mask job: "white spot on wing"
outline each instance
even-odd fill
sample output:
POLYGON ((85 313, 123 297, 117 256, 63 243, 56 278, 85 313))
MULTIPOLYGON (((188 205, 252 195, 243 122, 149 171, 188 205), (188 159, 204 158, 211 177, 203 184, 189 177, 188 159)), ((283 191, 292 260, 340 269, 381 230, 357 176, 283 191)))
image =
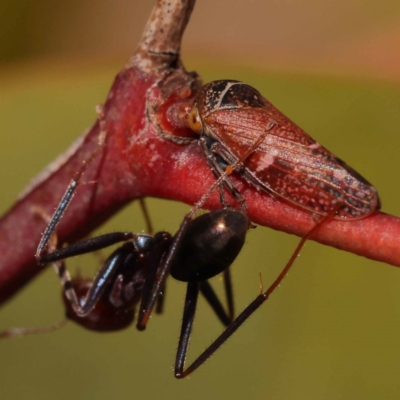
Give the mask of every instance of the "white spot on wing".
POLYGON ((274 161, 274 157, 271 155, 267 153, 266 153, 259 159, 258 164, 256 170, 257 173, 266 169, 271 165, 272 165, 274 161))
POLYGON ((334 170, 334 177, 339 180, 342 181, 346 177, 347 173, 348 172, 341 168, 338 168, 334 170))

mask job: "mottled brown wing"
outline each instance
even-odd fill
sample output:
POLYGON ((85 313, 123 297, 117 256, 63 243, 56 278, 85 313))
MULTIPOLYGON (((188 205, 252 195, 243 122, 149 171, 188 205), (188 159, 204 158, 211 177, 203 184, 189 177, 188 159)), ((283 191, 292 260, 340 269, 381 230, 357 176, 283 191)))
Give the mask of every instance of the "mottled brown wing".
POLYGON ((350 167, 323 147, 266 101, 266 108, 250 108, 217 110, 209 114, 205 121, 205 133, 222 144, 233 157, 237 159, 244 155, 246 151, 265 130, 269 123, 274 120, 275 124, 266 137, 254 153, 244 161, 246 169, 244 174, 245 178, 255 185, 282 197, 287 200, 301 207, 321 215, 326 215, 341 203, 337 217, 343 219, 354 219, 361 218, 378 209, 380 205, 377 193, 370 183, 350 167))

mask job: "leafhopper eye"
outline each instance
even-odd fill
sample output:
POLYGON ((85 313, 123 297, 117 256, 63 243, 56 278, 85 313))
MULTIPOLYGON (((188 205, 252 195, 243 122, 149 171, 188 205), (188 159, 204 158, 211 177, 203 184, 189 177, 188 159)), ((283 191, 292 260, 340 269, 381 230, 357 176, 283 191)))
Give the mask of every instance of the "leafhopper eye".
POLYGON ((190 127, 194 132, 199 133, 202 131, 202 123, 199 114, 198 108, 195 105, 191 110, 189 114, 188 122, 190 127))

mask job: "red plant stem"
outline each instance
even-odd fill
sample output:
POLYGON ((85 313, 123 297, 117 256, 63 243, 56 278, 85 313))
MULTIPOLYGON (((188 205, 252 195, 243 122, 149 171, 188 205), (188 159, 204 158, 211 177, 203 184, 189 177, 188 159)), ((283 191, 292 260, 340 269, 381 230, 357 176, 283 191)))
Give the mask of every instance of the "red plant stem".
MULTIPOLYGON (((84 175, 84 182, 95 181, 95 183, 80 186, 56 231, 60 242, 72 242, 86 235, 133 199, 149 196, 172 199, 190 204, 195 204, 215 180, 197 143, 180 146, 159 138, 157 131, 158 118, 165 118, 165 104, 171 107, 190 101, 201 84, 196 74, 187 74, 180 63, 179 54, 181 38, 194 4, 194 0, 185 2, 180 0, 168 1, 159 0, 151 16, 138 49, 126 67, 115 79, 99 119, 70 155, 52 166, 51 171, 22 196, 0 221, 0 301, 5 301, 41 270, 34 257, 35 252, 46 223, 36 210, 44 211, 48 216, 53 213, 71 179, 81 167, 83 160, 88 160, 95 154, 84 175), (103 147, 99 147, 99 137, 105 134, 105 143, 103 147)), ((348 222, 332 221, 321 227, 313 237, 315 241, 400 267, 400 219, 378 212, 361 220, 348 222)), ((315 223, 310 214, 256 190, 240 178, 232 178, 247 200, 248 214, 251 220, 258 224, 301 236, 305 235, 315 223)), ((204 204, 209 209, 221 207, 216 193, 204 204)), ((171 127, 171 129, 185 131, 184 127, 171 127)))

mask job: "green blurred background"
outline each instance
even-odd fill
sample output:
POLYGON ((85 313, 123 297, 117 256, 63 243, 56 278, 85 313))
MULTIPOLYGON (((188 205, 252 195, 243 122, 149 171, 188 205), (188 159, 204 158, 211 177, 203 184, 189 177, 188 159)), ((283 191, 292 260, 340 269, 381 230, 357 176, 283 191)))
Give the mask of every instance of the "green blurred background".
MULTIPOLYGON (((185 285, 170 280, 165 315, 152 319, 147 331, 138 333, 134 328, 115 334, 93 334, 71 324, 58 332, 0 342, 0 399, 106 399, 157 398, 192 399, 217 398, 282 399, 398 399, 400 395, 400 272, 396 268, 310 242, 306 245, 293 270, 274 296, 193 376, 182 381, 173 379, 172 369, 180 325, 185 285)), ((183 54, 185 65, 201 73, 205 81, 222 78, 241 79, 256 87, 279 108, 319 141, 368 178, 379 190, 385 212, 400 215, 398 174, 399 169, 400 127, 400 3, 396 1, 271 1, 220 1, 202 0, 196 7, 184 41, 183 54)), ((41 0, 2 0, 0 7, 0 175, 2 184, 1 211, 5 212, 28 181, 61 152, 95 119, 94 107, 104 100, 113 78, 135 48, 154 1, 72 1, 57 4, 41 0)), ((298 242, 297 238, 260 227, 248 235, 247 245, 233 268, 237 310, 243 309, 258 293, 260 270, 265 287, 275 278, 298 242)), ((1 309, 0 328, 48 325, 62 318, 60 286, 53 271, 47 270, 1 309)), ((150 199, 149 206, 156 229, 175 231, 189 206, 163 200, 150 199)), ((201 300, 196 321, 189 359, 205 348, 222 328, 201 300)), ((133 203, 98 232, 121 229, 139 232, 145 227, 137 205, 133 203)), ((91 256, 70 261, 72 271, 94 268, 96 260, 91 256)), ((223 283, 216 277, 213 284, 221 290, 223 283)))

